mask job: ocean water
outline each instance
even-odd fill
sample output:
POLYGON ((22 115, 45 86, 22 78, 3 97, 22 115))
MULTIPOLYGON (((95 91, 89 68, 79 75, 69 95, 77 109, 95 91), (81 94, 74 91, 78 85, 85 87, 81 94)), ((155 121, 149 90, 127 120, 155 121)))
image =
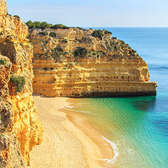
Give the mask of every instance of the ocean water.
POLYGON ((71 111, 75 111, 87 117, 88 121, 108 140, 112 142, 113 148, 115 145, 115 159, 108 161, 105 167, 124 168, 168 168, 168 28, 105 28, 113 33, 113 37, 123 40, 136 50, 141 57, 148 63, 149 70, 151 77, 150 76, 151 81, 156 81, 158 85, 157 90, 157 95, 155 96, 109 98, 95 98, 75 99, 75 105, 67 109, 71 111))

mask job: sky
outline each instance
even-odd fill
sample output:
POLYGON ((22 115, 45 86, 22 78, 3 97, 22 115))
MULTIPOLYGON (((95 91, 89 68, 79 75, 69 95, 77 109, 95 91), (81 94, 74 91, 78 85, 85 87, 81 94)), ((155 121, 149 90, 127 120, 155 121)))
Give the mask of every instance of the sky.
POLYGON ((168 0, 100 0, 102 1, 96 0, 26 0, 28 1, 20 0, 6 0, 8 5, 8 13, 14 15, 19 15, 24 22, 27 22, 28 20, 37 21, 46 21, 49 23, 56 24, 60 23, 68 26, 91 27, 168 27, 168 0))

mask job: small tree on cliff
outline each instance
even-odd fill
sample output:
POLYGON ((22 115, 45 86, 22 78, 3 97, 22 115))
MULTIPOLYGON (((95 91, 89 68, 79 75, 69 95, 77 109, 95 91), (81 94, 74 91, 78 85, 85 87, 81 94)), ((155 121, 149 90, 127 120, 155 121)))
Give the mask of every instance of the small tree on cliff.
POLYGON ((27 23, 26 21, 26 26, 27 24, 28 28, 39 28, 43 29, 52 27, 53 25, 46 22, 34 21, 33 23, 30 19, 27 23))
POLYGON ((52 50, 51 56, 57 61, 61 61, 62 58, 63 60, 63 49, 61 47, 57 47, 53 49, 52 50))
POLYGON ((79 47, 74 51, 74 57, 85 58, 88 52, 85 48, 79 47))
POLYGON ((101 30, 95 30, 92 34, 93 37, 97 37, 101 40, 102 40, 103 34, 101 30))

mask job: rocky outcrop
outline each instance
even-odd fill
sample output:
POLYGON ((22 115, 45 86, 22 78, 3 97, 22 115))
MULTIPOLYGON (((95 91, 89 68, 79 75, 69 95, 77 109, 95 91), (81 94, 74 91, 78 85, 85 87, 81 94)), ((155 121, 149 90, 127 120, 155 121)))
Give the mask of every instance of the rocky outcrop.
POLYGON ((96 97, 132 95, 156 95, 156 82, 149 82, 149 73, 147 64, 130 46, 123 41, 116 38, 115 37, 111 38, 111 33, 105 30, 98 30, 75 28, 69 28, 63 29, 59 28, 55 29, 48 28, 44 29, 29 29, 29 38, 34 47, 33 69, 35 77, 33 83, 34 93, 41 94, 47 96, 57 96, 80 97, 96 97))
POLYGON ((7 14, 8 10, 7 9, 7 5, 6 0, 1 0, 0 3, 0 10, 1 8, 0 16, 5 16, 7 14))
MULTIPOLYGON (((12 159, 18 160, 18 158, 24 157, 24 161, 19 162, 16 167, 23 167, 24 162, 29 166, 30 156, 30 152, 35 145, 42 143, 42 127, 40 123, 37 118, 37 113, 32 96, 32 81, 33 75, 32 64, 33 50, 32 45, 28 43, 28 39, 26 37, 28 34, 28 28, 19 17, 13 17, 7 13, 6 1, 0 0, 0 5, 2 9, 0 12, 0 53, 4 56, 8 57, 8 61, 10 60, 11 70, 7 70, 3 69, 1 74, 0 87, 0 96, 2 97, 2 101, 4 102, 8 101, 9 106, 11 107, 11 111, 6 111, 7 107, 1 108, 1 113, 5 116, 2 122, 8 122, 6 115, 10 115, 10 119, 12 124, 11 129, 12 130, 10 135, 8 135, 7 142, 6 150, 9 150, 9 154, 7 154, 6 162, 12 163, 12 159), (17 159, 12 155, 18 156, 17 159), (12 149, 8 148, 12 146, 12 149)), ((9 63, 0 58, 2 63, 1 68, 5 68, 9 63)))
POLYGON ((20 149, 20 145, 18 140, 14 132, 13 125, 14 124, 13 119, 13 112, 9 94, 8 83, 10 79, 10 74, 12 65, 9 59, 0 55, 0 167, 16 167, 21 168, 25 167, 25 165, 23 161, 23 157, 21 154, 20 149))

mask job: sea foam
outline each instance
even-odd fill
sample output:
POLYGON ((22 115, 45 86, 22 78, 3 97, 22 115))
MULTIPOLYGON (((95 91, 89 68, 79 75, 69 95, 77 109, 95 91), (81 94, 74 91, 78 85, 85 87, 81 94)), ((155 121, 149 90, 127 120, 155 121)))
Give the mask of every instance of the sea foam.
POLYGON ((113 142, 109 140, 103 136, 102 136, 104 140, 106 140, 111 146, 114 152, 114 155, 112 159, 102 159, 100 160, 106 161, 107 164, 110 165, 114 164, 116 160, 116 159, 119 155, 119 151, 116 144, 113 142))

